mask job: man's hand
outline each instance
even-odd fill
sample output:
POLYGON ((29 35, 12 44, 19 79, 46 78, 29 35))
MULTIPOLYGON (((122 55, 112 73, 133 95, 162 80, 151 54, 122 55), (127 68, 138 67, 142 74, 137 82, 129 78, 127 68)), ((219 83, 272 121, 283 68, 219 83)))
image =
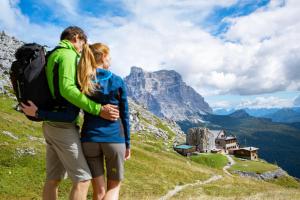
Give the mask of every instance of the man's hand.
POLYGON ((21 103, 21 107, 22 111, 26 114, 25 115, 29 116, 34 117, 36 116, 36 112, 38 109, 36 105, 31 101, 28 101, 29 106, 28 106, 25 104, 21 103))
POLYGON ((130 149, 126 149, 125 154, 125 160, 126 160, 130 159, 131 155, 131 150, 130 149))
POLYGON ((101 117, 108 120, 115 121, 120 117, 119 115, 119 111, 118 106, 110 104, 107 104, 103 106, 102 107, 100 114, 100 118, 101 117))

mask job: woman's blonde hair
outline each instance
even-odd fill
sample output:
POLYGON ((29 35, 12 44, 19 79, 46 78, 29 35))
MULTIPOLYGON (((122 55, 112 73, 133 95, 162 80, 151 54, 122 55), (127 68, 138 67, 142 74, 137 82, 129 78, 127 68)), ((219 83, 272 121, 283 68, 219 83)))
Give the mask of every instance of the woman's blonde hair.
POLYGON ((83 48, 82 54, 79 62, 77 76, 78 81, 81 91, 85 94, 91 95, 95 90, 97 84, 94 80, 96 79, 96 68, 98 68, 104 64, 103 61, 103 57, 108 55, 109 53, 109 48, 107 45, 100 43, 96 43, 91 45, 85 44, 83 48))

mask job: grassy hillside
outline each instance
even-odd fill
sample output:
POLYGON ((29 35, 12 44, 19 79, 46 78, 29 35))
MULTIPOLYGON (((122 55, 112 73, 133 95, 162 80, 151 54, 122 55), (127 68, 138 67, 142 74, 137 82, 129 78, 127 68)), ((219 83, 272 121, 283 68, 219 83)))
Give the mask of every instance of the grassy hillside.
POLYGON ((268 171, 272 171, 278 169, 278 166, 270 164, 261 160, 257 161, 243 160, 235 158, 234 159, 236 163, 231 167, 229 171, 240 170, 238 171, 250 172, 254 172, 258 174, 261 174, 268 171))
MULTIPOLYGON (((222 179, 202 186, 188 187, 176 195, 173 199, 186 199, 190 197, 193 199, 235 199, 251 198, 258 195, 272 199, 274 191, 279 194, 285 195, 286 199, 297 199, 295 195, 300 196, 300 190, 298 185, 293 185, 293 187, 287 187, 281 179, 276 183, 270 183, 237 177, 232 178, 225 175, 220 168, 225 164, 223 157, 205 155, 200 159, 183 157, 172 150, 172 142, 176 134, 163 122, 159 121, 159 126, 170 134, 168 140, 155 136, 154 133, 142 131, 132 134, 132 158, 124 164, 126 169, 125 178, 121 191, 121 199, 157 199, 161 197, 171 190, 177 185, 182 185, 195 182, 198 180, 202 181, 206 180, 214 175, 222 175, 222 179), (213 160, 223 160, 218 165, 212 166, 213 160)), ((1 107, 0 114, 0 199, 40 199, 40 196, 45 175, 45 146, 42 135, 41 128, 41 123, 34 123, 29 121, 21 114, 11 109, 15 103, 12 100, 2 96, 0 100, 1 107)), ((67 180, 62 183, 59 191, 60 199, 67 199, 71 181, 67 180)), ((140 123, 144 124, 159 120, 154 116, 152 120, 146 120, 140 119, 140 123)), ((91 191, 88 198, 91 199, 91 191)), ((283 181, 290 183, 290 180, 283 181)))
POLYGON ((195 162, 214 168, 221 169, 228 163, 227 157, 221 154, 206 153, 202 153, 199 155, 191 156, 190 159, 195 162))

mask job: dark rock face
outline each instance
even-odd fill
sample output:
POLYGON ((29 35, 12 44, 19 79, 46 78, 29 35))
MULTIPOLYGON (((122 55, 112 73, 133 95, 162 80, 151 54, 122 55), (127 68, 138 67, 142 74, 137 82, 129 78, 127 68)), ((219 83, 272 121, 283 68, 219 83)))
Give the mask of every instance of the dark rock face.
POLYGON ((238 110, 229 115, 230 116, 236 118, 246 118, 251 117, 246 111, 242 109, 243 110, 238 110))
POLYGON ((136 67, 132 67, 129 75, 124 79, 127 85, 128 95, 151 111, 151 112, 160 117, 163 117, 177 121, 184 120, 201 121, 199 114, 204 114, 211 113, 212 110, 201 95, 197 93, 194 89, 184 83, 180 74, 173 70, 162 70, 154 72, 147 72, 140 68, 136 67))
POLYGON ((15 58, 14 54, 17 48, 24 44, 23 42, 19 41, 13 37, 6 35, 3 30, 0 34, 0 94, 7 93, 8 93, 7 88, 10 88, 11 86, 9 78, 9 71, 11 64, 15 59, 15 58))

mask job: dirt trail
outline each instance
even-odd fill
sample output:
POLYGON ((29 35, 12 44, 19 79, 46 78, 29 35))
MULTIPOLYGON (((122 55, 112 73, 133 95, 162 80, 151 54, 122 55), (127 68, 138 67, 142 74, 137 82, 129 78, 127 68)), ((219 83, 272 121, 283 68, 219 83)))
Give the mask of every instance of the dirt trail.
POLYGON ((197 186, 207 184, 218 180, 222 178, 222 176, 220 175, 215 175, 210 178, 204 181, 199 181, 198 179, 198 181, 194 183, 184 184, 186 185, 177 186, 172 190, 168 191, 168 193, 162 197, 158 199, 161 200, 166 200, 177 194, 177 193, 181 191, 187 187, 192 186, 197 186))
POLYGON ((231 167, 231 166, 235 164, 235 162, 231 156, 226 154, 225 156, 227 157, 228 161, 227 165, 223 167, 223 169, 224 173, 225 173, 230 176, 232 177, 233 175, 226 170, 231 167))

